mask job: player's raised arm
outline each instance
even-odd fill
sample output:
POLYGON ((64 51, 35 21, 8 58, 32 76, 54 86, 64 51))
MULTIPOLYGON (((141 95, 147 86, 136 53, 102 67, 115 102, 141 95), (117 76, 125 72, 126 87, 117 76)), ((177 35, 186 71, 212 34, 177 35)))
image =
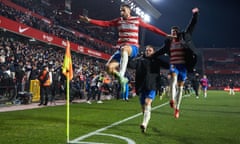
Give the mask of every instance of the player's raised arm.
POLYGON ((83 21, 87 23, 89 23, 100 26, 104 27, 115 26, 116 25, 115 21, 117 20, 105 21, 101 20, 91 19, 86 16, 84 16, 80 15, 79 17, 81 21, 83 21))
POLYGON ((81 21, 83 21, 87 23, 89 23, 90 19, 86 16, 84 16, 80 15, 79 17, 81 21))
POLYGON ((150 24, 143 22, 145 21, 140 20, 140 26, 145 28, 151 31, 160 35, 164 36, 165 37, 172 38, 175 37, 170 34, 165 33, 165 32, 158 28, 150 24))

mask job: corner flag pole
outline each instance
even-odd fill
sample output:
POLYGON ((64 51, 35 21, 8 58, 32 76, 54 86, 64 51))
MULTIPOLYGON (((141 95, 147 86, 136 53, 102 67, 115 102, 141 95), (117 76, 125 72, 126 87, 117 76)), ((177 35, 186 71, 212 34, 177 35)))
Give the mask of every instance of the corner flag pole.
POLYGON ((70 113, 69 109, 70 111, 69 105, 70 95, 69 97, 70 89, 70 81, 73 77, 72 61, 71 56, 70 43, 71 42, 67 41, 66 53, 65 54, 63 66, 62 72, 66 77, 67 79, 66 84, 67 82, 67 87, 66 94, 67 100, 66 104, 67 110, 66 118, 67 120, 66 125, 66 129, 67 143, 69 143, 69 117, 70 113))
MULTIPOLYGON (((66 116, 67 120, 66 128, 68 129, 66 129, 67 139, 67 143, 69 143, 69 124, 70 126, 69 121, 70 111, 69 104, 70 106, 69 101, 69 96, 70 98, 69 93, 70 85, 69 76, 67 78, 67 89, 66 93, 67 97, 67 103, 66 101, 67 105, 66 103, 67 109, 67 118, 66 116)), ((68 74, 69 75, 69 71, 68 74)))

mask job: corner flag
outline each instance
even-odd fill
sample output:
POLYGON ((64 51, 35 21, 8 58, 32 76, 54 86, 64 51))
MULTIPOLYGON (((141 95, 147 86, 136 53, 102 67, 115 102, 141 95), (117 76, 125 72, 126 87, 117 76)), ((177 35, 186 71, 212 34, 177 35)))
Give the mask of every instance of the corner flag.
POLYGON ((70 47, 70 43, 68 40, 67 43, 66 51, 64 59, 62 72, 66 77, 67 81, 66 82, 67 85, 66 90, 66 95, 67 99, 66 101, 67 105, 66 103, 67 109, 67 117, 66 115, 67 122, 66 127, 67 125, 66 129, 67 139, 67 144, 69 141, 69 124, 70 108, 69 104, 70 96, 70 80, 72 80, 73 76, 72 62, 71 55, 70 47))
POLYGON ((74 77, 73 76, 72 61, 71 56, 70 45, 69 41, 67 41, 67 45, 64 59, 63 67, 62 72, 66 77, 67 78, 70 80, 74 77))

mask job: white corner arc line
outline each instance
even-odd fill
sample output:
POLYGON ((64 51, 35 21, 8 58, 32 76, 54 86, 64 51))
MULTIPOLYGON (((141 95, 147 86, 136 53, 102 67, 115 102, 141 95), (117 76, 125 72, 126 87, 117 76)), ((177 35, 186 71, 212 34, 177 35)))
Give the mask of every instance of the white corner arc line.
MULTIPOLYGON (((138 114, 132 116, 119 121, 112 124, 103 128, 97 130, 89 133, 85 135, 82 136, 70 141, 69 143, 78 143, 78 142, 94 135, 96 135, 96 134, 108 129, 115 126, 125 122, 129 120, 133 119, 141 115, 142 115, 142 113, 138 113, 138 114)), ((169 104, 169 102, 165 102, 167 103, 164 103, 160 105, 156 106, 153 108, 151 109, 154 110, 158 108, 162 107, 168 104, 169 104)))

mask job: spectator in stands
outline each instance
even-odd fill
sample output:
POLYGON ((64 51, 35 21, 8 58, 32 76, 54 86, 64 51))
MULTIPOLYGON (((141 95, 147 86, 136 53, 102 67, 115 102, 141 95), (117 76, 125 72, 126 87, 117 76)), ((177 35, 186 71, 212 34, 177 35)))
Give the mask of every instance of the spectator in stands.
POLYGON ((10 74, 7 70, 7 66, 3 64, 0 66, 0 95, 3 95, 7 93, 7 91, 11 85, 10 80, 11 79, 10 74))
POLYGON ((55 101, 56 95, 59 90, 60 77, 59 72, 60 74, 60 69, 57 69, 51 68, 52 77, 51 92, 50 104, 56 105, 55 101))
POLYGON ((86 80, 86 79, 85 75, 81 72, 80 72, 79 76, 80 82, 79 80, 80 85, 80 89, 84 89, 84 83, 86 80))
POLYGON ((194 66, 194 60, 196 63, 196 56, 193 51, 194 47, 192 40, 192 34, 197 21, 199 10, 198 8, 193 8, 192 11, 193 15, 191 20, 185 31, 181 32, 178 26, 173 26, 171 29, 171 34, 176 38, 166 39, 164 44, 161 49, 156 52, 155 55, 162 55, 166 53, 169 55, 170 59, 170 64, 171 82, 170 87, 171 95, 170 106, 175 109, 174 110, 174 116, 175 118, 179 118, 179 111, 182 98, 183 89, 185 81, 187 77, 187 71, 192 71, 194 66), (192 55, 187 55, 190 54, 192 55))
MULTIPOLYGON (((17 10, 7 5, 4 5, 4 3, 1 3, 0 8, 3 11, 0 11, 2 15, 8 18, 13 20, 27 25, 31 27, 36 28, 47 33, 49 33, 61 38, 65 39, 69 38, 68 39, 73 42, 78 43, 84 46, 90 47, 94 49, 106 52, 110 54, 112 54, 112 45, 109 44, 93 38, 86 35, 83 36, 85 37, 78 37, 78 35, 74 35, 72 32, 72 28, 70 29, 66 28, 65 25, 72 27, 74 26, 75 22, 75 20, 70 21, 66 21, 64 17, 59 15, 58 15, 47 8, 43 6, 38 4, 38 2, 33 2, 35 3, 29 3, 29 5, 24 5, 24 7, 28 8, 30 7, 34 10, 27 12, 27 13, 20 10, 17 10), (52 19, 52 23, 49 23, 43 20, 45 20, 49 18, 43 19, 44 18, 34 17, 38 14, 34 13, 39 9, 39 7, 46 11, 46 12, 49 16, 50 19, 52 19), (90 40, 88 39, 94 39, 94 41, 90 40), (101 45, 104 44, 104 47, 101 45)), ((105 32, 101 32, 101 34, 95 32, 89 35, 93 35, 101 39, 104 36, 100 35, 105 32)), ((78 33, 77 31, 74 32, 78 33)))
POLYGON ((79 77, 73 77, 73 78, 70 83, 70 102, 71 102, 78 97, 81 99, 82 97, 83 99, 83 93, 81 92, 80 81, 79 77))
POLYGON ((24 87, 23 83, 25 74, 23 63, 22 61, 19 61, 17 65, 16 63, 15 75, 16 79, 17 90, 17 94, 19 92, 23 92, 24 90, 24 89, 23 85, 24 87))
POLYGON ((97 103, 103 103, 100 98, 101 96, 101 88, 100 90, 102 83, 102 74, 95 74, 97 75, 92 75, 92 77, 90 85, 90 89, 88 94, 87 101, 85 101, 89 104, 91 104, 91 100, 95 100, 97 95, 97 103))
POLYGON ((39 76, 38 79, 40 82, 40 101, 39 106, 44 105, 46 106, 48 103, 49 98, 49 94, 51 83, 51 77, 49 71, 49 69, 47 65, 45 65, 44 67, 43 65, 43 70, 41 71, 39 76))
POLYGON ((118 80, 117 81, 115 77, 113 77, 112 83, 113 87, 111 95, 115 98, 118 99, 122 98, 121 97, 121 87, 118 80))
MULTIPOLYGON (((30 62, 32 69, 31 74, 30 72, 29 80, 32 79, 38 78, 38 75, 42 69, 42 66, 48 62, 51 63, 52 60, 53 62, 50 66, 55 69, 59 75, 62 75, 61 70, 61 64, 62 64, 65 51, 60 48, 54 47, 50 47, 46 44, 47 45, 37 43, 31 44, 28 43, 28 38, 25 39, 25 38, 21 36, 13 35, 9 32, 4 32, 4 37, 0 37, 0 48, 4 50, 0 51, 0 55, 2 55, 5 51, 9 51, 10 56, 5 58, 5 62, 1 63, 0 61, 0 65, 8 66, 9 65, 11 73, 11 77, 15 80, 17 78, 15 77, 20 77, 20 72, 23 72, 23 77, 19 78, 18 82, 22 82, 24 79, 25 74, 24 70, 27 65, 27 61, 30 62), (35 72, 33 72, 35 68, 36 67, 36 74, 34 74, 35 72), (15 71, 18 75, 16 76, 15 71), (51 55, 54 54, 54 57, 51 55)), ((85 76, 87 71, 92 71, 90 70, 95 69, 99 69, 99 71, 103 71, 104 69, 104 61, 100 59, 98 59, 99 63, 97 64, 97 68, 96 67, 93 63, 95 63, 97 59, 93 57, 88 56, 77 53, 73 53, 72 58, 74 63, 79 65, 80 64, 86 65, 85 61, 89 62, 89 66, 84 66, 83 71, 85 76)), ((59 99, 65 98, 65 90, 64 92, 65 84, 64 86, 65 81, 65 77, 64 75, 61 79, 62 87, 63 85, 63 90, 61 94, 64 93, 57 99, 61 98, 59 99)), ((57 84, 58 89, 56 91, 56 97, 59 96, 60 86, 61 85, 57 84)), ((23 84, 19 84, 19 92, 21 91, 23 84)), ((17 86, 16 85, 15 81, 14 82, 14 83, 10 85, 15 88, 17 86)), ((7 95, 2 90, 2 95, 7 95)), ((0 71, 0 75, 3 75, 1 74, 1 69, 0 71)), ((50 93, 51 95, 51 89, 50 91, 49 95, 50 93)), ((14 93, 16 94, 15 90, 14 93)))
POLYGON ((33 65, 31 71, 29 78, 30 82, 32 81, 30 80, 36 80, 37 79, 39 74, 39 70, 38 70, 36 65, 33 65))
POLYGON ((28 81, 29 85, 27 91, 30 90, 31 86, 31 81, 33 80, 37 80, 38 79, 39 71, 40 70, 38 70, 36 65, 32 65, 32 70, 31 68, 28 81))
POLYGON ((66 78, 64 74, 63 75, 62 71, 63 70, 61 66, 60 73, 60 91, 59 92, 61 97, 65 97, 66 99, 66 78))
POLYGON ((111 93, 112 93, 112 81, 109 75, 105 72, 104 71, 102 86, 102 91, 103 91, 108 94, 111 93))
POLYGON ((126 4, 122 4, 120 7, 120 13, 121 17, 115 19, 110 21, 104 21, 91 19, 86 16, 80 16, 80 19, 86 22, 100 26, 107 27, 113 26, 118 28, 119 32, 119 36, 117 44, 119 47, 121 49, 114 53, 112 57, 111 57, 106 65, 107 67, 107 71, 117 77, 121 83, 122 91, 125 92, 125 86, 128 81, 128 79, 124 77, 126 70, 129 56, 131 58, 137 57, 138 53, 138 49, 139 45, 138 41, 139 33, 139 28, 140 26, 152 31, 163 36, 171 36, 169 35, 157 28, 151 25, 146 23, 139 17, 131 16, 131 10, 130 6, 126 4), (117 71, 117 67, 119 66, 120 63, 120 71, 117 71))

